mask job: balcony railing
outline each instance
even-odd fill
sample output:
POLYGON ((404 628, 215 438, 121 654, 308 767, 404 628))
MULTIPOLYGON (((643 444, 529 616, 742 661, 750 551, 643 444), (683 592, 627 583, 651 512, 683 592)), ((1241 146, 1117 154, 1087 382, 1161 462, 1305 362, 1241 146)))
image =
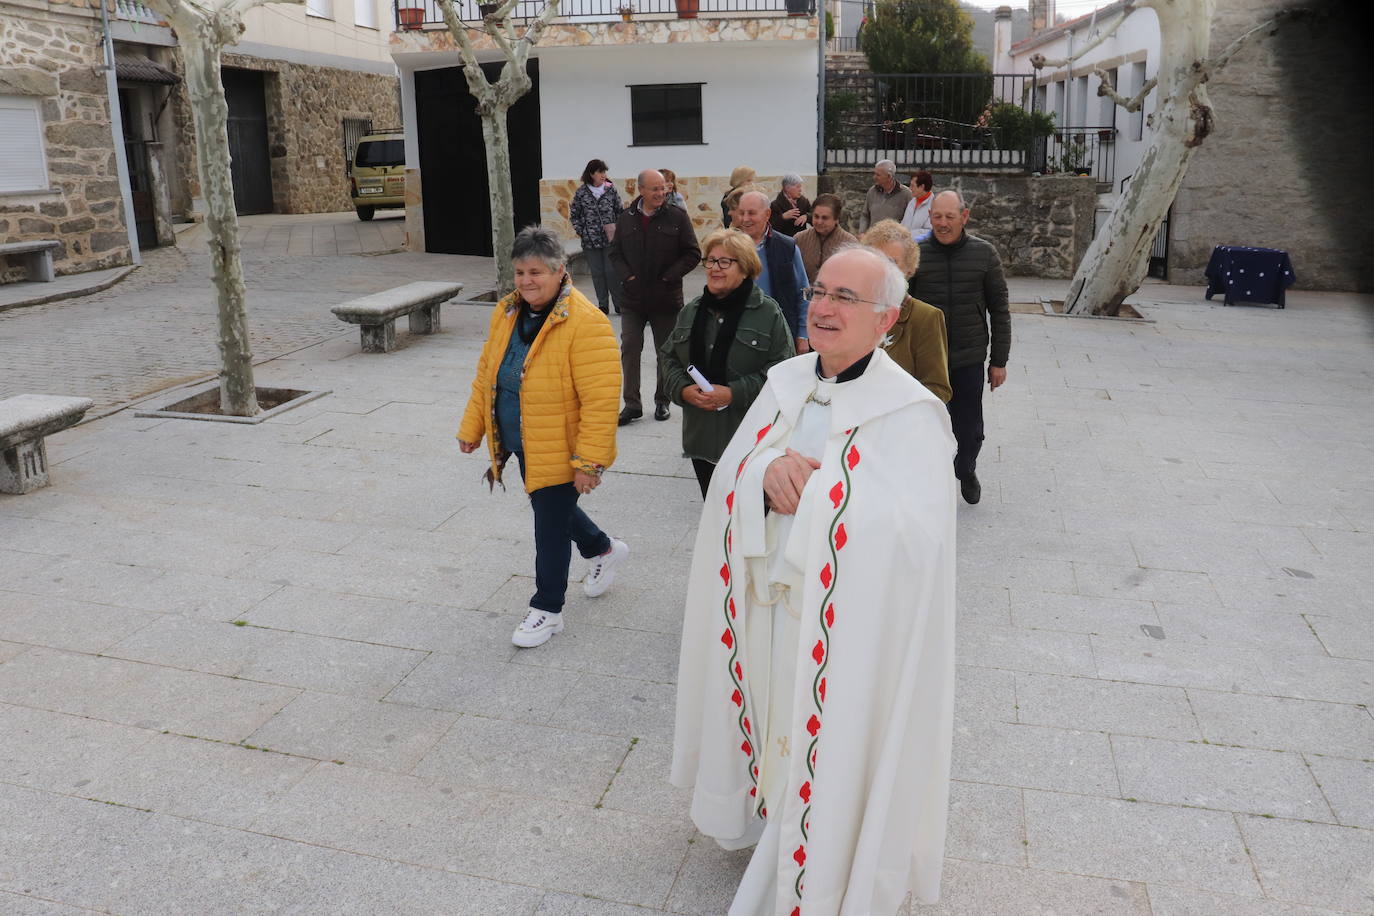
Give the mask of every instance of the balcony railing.
POLYGON ((115 15, 117 19, 152 24, 159 24, 163 22, 162 17, 139 0, 115 0, 115 15))
POLYGON ((1046 173, 1080 174, 1092 176, 1099 184, 1110 185, 1114 182, 1116 129, 1110 127, 1070 127, 1056 129, 1049 137, 1041 139, 1032 164, 1035 169, 1046 173))
MULTIPOLYGON (((745 16, 806 16, 815 14, 815 0, 564 0, 560 5, 558 20, 573 22, 599 22, 641 18, 715 18, 745 16)), ((397 0, 394 7, 397 30, 416 29, 445 21, 438 0, 397 0)), ((455 0, 455 8, 461 20, 476 24, 487 10, 495 10, 496 4, 479 4, 474 0, 455 0)), ((542 0, 521 0, 515 8, 511 19, 521 22, 537 17, 547 4, 542 0)))
POLYGON ((861 50, 857 36, 851 36, 849 37, 831 37, 827 39, 827 50, 832 53, 853 53, 860 52, 861 50))

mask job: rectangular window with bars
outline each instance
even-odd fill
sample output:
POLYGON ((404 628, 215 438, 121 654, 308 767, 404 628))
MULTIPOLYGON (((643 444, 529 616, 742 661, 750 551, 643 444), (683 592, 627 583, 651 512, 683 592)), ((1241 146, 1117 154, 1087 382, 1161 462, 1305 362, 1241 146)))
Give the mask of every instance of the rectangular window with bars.
POLYGON ((632 146, 703 144, 701 91, 702 83, 680 84, 631 85, 632 146))
POLYGON ((371 130, 371 119, 365 118, 343 118, 343 142, 345 158, 346 174, 351 176, 353 165, 354 154, 359 140, 371 130))
POLYGON ((39 99, 27 96, 0 96, 0 192, 32 191, 47 190, 49 185, 43 142, 43 127, 39 99))

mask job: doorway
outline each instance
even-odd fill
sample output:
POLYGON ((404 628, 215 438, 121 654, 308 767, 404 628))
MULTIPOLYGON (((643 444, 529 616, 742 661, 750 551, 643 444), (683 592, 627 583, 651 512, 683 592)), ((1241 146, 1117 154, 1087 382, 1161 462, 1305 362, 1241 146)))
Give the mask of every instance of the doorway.
POLYGON ((228 107, 228 136, 231 158, 231 169, 236 209, 239 215, 273 212, 273 194, 268 144, 267 118, 264 88, 264 76, 260 71, 222 69, 221 79, 228 107))
MULTIPOLYGON (((460 67, 415 72, 414 76, 421 183, 424 200, 425 243, 427 252, 493 256, 490 191, 481 121, 460 67)), ((542 171, 539 113, 539 72, 537 58, 527 61, 533 88, 513 105, 507 115, 515 229, 540 221, 539 182, 542 171)), ((495 80, 503 63, 498 62, 482 65, 488 79, 495 80)))

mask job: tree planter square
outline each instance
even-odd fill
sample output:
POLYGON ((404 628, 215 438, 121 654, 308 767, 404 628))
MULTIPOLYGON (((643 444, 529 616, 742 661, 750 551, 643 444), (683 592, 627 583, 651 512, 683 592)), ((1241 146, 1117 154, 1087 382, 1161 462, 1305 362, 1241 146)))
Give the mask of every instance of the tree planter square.
POLYGON ((195 393, 159 408, 145 411, 136 411, 134 416, 215 421, 245 424, 257 424, 293 408, 331 393, 329 390, 312 391, 282 388, 259 387, 255 389, 258 402, 262 409, 257 415, 250 417, 224 415, 220 413, 220 392, 217 384, 212 387, 195 393))

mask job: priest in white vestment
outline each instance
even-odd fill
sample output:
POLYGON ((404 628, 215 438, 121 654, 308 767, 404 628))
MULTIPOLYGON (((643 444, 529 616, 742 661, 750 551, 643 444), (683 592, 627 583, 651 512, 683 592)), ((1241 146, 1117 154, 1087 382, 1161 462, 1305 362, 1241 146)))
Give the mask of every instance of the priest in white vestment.
POLYGON ((695 788, 691 812, 696 827, 728 849, 757 845, 730 909, 731 916, 892 916, 910 892, 919 903, 938 899, 947 818, 954 665, 955 479, 949 470, 955 446, 945 405, 887 357, 878 344, 894 323, 905 295, 905 279, 889 260, 871 248, 855 247, 838 252, 822 266, 810 293, 809 336, 813 352, 778 364, 721 459, 703 510, 689 583, 680 661, 672 783, 695 788))

